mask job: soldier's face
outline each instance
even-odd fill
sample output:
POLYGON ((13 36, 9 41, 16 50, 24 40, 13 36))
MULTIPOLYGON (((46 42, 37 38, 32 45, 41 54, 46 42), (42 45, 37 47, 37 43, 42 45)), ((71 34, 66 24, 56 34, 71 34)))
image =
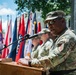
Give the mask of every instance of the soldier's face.
POLYGON ((62 22, 61 20, 57 19, 56 20, 52 20, 49 21, 48 22, 48 27, 50 30, 52 35, 59 35, 63 29, 62 22), (50 21, 51 21, 51 25, 50 22, 50 21), (52 21, 53 21, 53 22, 52 23, 52 21))
POLYGON ((39 44, 40 40, 41 39, 35 38, 32 39, 32 44, 35 45, 39 44))

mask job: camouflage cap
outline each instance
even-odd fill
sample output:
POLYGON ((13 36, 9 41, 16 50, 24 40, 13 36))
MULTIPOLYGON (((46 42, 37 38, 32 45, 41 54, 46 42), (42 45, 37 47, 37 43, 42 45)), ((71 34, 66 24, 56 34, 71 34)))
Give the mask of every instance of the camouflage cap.
POLYGON ((37 34, 41 34, 50 33, 50 30, 48 28, 44 28, 37 34))
POLYGON ((46 16, 45 23, 50 20, 52 20, 60 17, 61 18, 65 17, 65 13, 61 10, 56 10, 58 11, 49 12, 46 16))

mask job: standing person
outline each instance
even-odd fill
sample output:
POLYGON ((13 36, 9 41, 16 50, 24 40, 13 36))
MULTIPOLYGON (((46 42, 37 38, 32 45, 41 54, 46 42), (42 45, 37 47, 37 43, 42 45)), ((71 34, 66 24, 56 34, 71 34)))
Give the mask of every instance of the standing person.
MULTIPOLYGON (((49 61, 49 64, 46 63, 44 63, 48 65, 46 66, 49 67, 52 71, 52 69, 56 71, 59 71, 55 73, 57 74, 53 73, 56 75, 65 75, 63 74, 70 75, 75 75, 76 73, 76 72, 71 71, 72 68, 72 70, 76 69, 76 44, 75 46, 76 40, 76 35, 72 32, 73 31, 66 27, 68 26, 66 26, 65 13, 63 11, 59 10, 58 11, 50 12, 47 14, 46 18, 45 23, 47 23, 49 28, 52 35, 57 36, 57 37, 54 41, 53 47, 50 49, 49 56, 47 57, 46 58, 47 61, 49 61), (49 66, 50 65, 50 68, 49 66)), ((45 61, 44 59, 43 61, 45 61)), ((52 75, 52 73, 50 74, 52 75)))
POLYGON ((43 43, 42 44, 40 47, 39 53, 38 54, 38 58, 40 58, 48 55, 49 53, 49 51, 53 43, 52 39, 50 39, 50 30, 47 28, 43 28, 38 34, 40 37, 43 43))
POLYGON ((59 10, 57 11, 49 12, 46 17, 45 22, 46 23, 47 23, 51 33, 53 36, 58 36, 54 39, 52 47, 49 52, 49 55, 47 56, 45 56, 39 59, 33 59, 29 61, 27 61, 24 63, 30 66, 40 67, 47 70, 51 69, 49 70, 53 71, 51 70, 55 71, 53 73, 52 71, 50 75, 65 75, 63 74, 70 75, 76 75, 76 71, 71 71, 75 69, 76 69, 76 35, 71 31, 73 30, 68 29, 66 25, 65 14, 63 11, 59 10), (35 62, 36 60, 36 64, 35 62), (69 70, 69 74, 68 72, 69 70))
POLYGON ((34 58, 37 58, 38 57, 38 53, 40 49, 40 41, 41 41, 39 36, 35 36, 37 37, 33 37, 32 40, 32 49, 30 57, 26 56, 24 58, 20 58, 17 63, 18 64, 24 64, 25 60, 30 60, 34 58))
POLYGON ((49 54, 49 51, 53 43, 53 42, 50 38, 50 30, 46 28, 44 28, 39 32, 37 37, 32 38, 32 42, 34 46, 34 47, 32 50, 31 56, 33 60, 33 58, 38 58, 38 59, 44 56, 49 54), (43 43, 40 45, 39 46, 40 41, 41 39, 43 43))
MULTIPOLYGON (((33 48, 31 54, 31 59, 35 58, 39 58, 38 59, 44 56, 49 54, 49 51, 53 43, 52 39, 50 39, 50 30, 47 28, 43 28, 38 34, 38 36, 33 38, 32 39, 33 48), (40 45, 38 44, 40 44, 40 40, 42 40, 43 43, 40 45), (47 48, 47 46, 48 46, 48 47, 47 48)), ((21 62, 23 60, 21 59, 18 61, 21 62)))
POLYGON ((33 46, 31 54, 31 60, 33 58, 37 58, 38 57, 38 53, 40 45, 40 37, 38 36, 33 38, 32 37, 32 42, 33 46))
MULTIPOLYGON (((35 36, 37 37, 33 37, 32 40, 32 50, 29 58, 29 56, 24 56, 24 58, 19 59, 22 60, 28 59, 28 60, 33 58, 37 58, 38 57, 38 53, 40 45, 40 41, 41 41, 39 36, 35 36)), ((26 55, 26 52, 23 54, 26 55)), ((28 42, 27 40, 26 43, 28 42)), ((27 43, 27 45, 28 45, 28 44, 27 43)), ((26 45, 26 47, 27 47, 27 46, 26 45)))

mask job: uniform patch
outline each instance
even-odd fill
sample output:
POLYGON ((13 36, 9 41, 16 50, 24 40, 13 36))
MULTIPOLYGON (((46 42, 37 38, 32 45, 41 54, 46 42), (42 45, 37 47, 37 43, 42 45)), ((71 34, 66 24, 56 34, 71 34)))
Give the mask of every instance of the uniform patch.
POLYGON ((59 44, 59 51, 61 52, 63 50, 64 46, 64 44, 59 44))

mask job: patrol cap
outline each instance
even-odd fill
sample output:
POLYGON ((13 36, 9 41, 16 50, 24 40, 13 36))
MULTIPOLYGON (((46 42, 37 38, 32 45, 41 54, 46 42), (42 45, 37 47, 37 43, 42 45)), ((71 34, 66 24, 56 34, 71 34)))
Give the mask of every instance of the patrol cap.
POLYGON ((58 18, 64 18, 65 17, 65 13, 61 10, 56 10, 58 11, 49 12, 46 16, 45 23, 50 20, 52 20, 58 18))
POLYGON ((37 34, 41 34, 50 33, 50 30, 48 28, 44 28, 37 34))

